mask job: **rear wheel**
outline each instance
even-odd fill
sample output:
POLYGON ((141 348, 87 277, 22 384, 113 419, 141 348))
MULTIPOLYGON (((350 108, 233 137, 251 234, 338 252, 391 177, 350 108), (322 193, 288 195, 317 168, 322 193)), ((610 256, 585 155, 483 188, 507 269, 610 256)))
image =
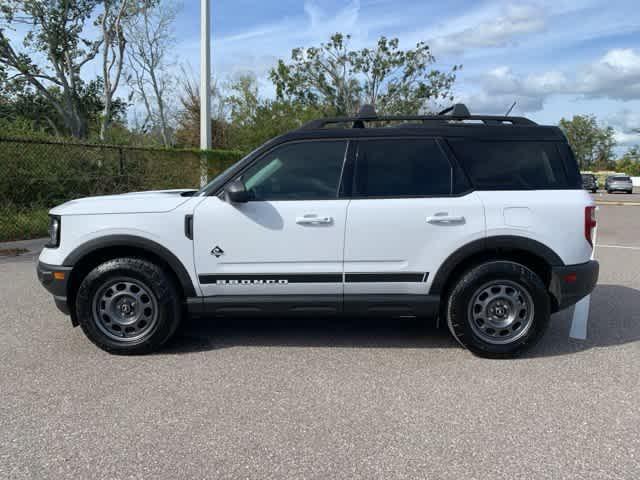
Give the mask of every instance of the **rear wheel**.
POLYGON ((457 341, 477 355, 494 358, 506 358, 519 355, 538 341, 548 326, 550 315, 550 303, 549 296, 540 278, 533 272, 522 265, 508 261, 496 261, 483 264, 466 272, 452 291, 447 304, 447 317, 449 329, 457 341))
POLYGON ((105 262, 91 271, 81 283, 76 300, 76 310, 79 323, 87 337, 100 348, 111 353, 126 354, 144 354, 156 350, 169 340, 179 324, 181 316, 181 301, 173 280, 156 265, 144 259, 128 258, 120 258, 105 262))

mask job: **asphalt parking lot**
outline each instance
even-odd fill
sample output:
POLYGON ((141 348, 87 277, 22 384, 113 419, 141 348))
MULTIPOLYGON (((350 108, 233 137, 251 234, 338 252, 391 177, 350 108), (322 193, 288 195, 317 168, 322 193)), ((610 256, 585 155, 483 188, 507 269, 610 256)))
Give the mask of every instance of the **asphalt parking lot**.
POLYGON ((186 323, 170 347, 156 355, 132 358, 111 356, 97 349, 56 310, 49 295, 36 282, 32 255, 0 260, 0 479, 47 478, 217 478, 294 478, 583 479, 640 479, 640 206, 600 206, 597 258, 601 261, 600 282, 592 297, 587 340, 570 339, 572 312, 556 314, 546 337, 526 357, 511 361, 483 360, 459 348, 446 332, 417 321, 227 321, 186 323))
POLYGON ((601 190, 591 195, 597 202, 609 203, 607 202, 624 203, 640 203, 640 188, 635 187, 632 194, 628 194, 623 192, 616 192, 610 194, 605 191, 601 190))

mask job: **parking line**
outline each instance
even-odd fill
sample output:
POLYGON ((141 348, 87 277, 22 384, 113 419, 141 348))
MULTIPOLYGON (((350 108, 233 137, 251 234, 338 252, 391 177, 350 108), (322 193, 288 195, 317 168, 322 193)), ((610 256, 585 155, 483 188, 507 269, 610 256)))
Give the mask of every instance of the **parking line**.
MULTIPOLYGON (((590 309, 590 301, 591 295, 589 295, 577 302, 574 308, 573 315, 569 337, 580 340, 586 340, 587 336, 587 327, 590 309)), ((597 236, 598 230, 596 226, 593 233, 593 243, 594 247, 592 251, 591 260, 595 259, 596 248, 602 245, 597 245, 597 236)))
POLYGON ((607 245, 599 244, 601 245, 597 245, 596 248, 612 248, 623 249, 636 250, 640 250, 640 247, 631 246, 611 245, 607 245))

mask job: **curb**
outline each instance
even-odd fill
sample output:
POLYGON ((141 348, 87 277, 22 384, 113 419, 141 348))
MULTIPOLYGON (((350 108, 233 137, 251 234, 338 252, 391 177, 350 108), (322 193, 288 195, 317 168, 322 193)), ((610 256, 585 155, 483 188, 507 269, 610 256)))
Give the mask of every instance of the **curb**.
POLYGON ((640 202, 626 202, 618 201, 620 202, 614 201, 597 201, 596 199, 595 203, 596 205, 611 206, 640 206, 640 202))

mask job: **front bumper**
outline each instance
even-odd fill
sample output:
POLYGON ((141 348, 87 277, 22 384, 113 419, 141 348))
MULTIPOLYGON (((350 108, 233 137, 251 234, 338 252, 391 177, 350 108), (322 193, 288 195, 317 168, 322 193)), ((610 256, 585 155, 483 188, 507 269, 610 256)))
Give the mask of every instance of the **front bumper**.
POLYGON ((40 282, 48 292, 49 291, 54 297, 55 304, 62 313, 69 315, 70 311, 67 301, 67 286, 72 267, 55 266, 46 264, 38 261, 37 268, 37 275, 40 282))
POLYGON ((549 289, 551 294, 554 296, 557 304, 557 311, 565 309, 573 305, 593 291, 597 282, 599 273, 599 263, 594 260, 582 264, 557 267, 552 268, 551 280, 549 289))

